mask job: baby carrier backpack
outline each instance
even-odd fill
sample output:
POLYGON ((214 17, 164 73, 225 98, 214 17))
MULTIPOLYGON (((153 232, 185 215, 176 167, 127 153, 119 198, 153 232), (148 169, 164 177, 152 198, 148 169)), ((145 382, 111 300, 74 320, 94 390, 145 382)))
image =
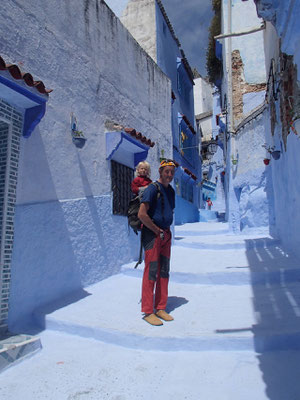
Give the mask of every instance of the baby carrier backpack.
MULTIPOLYGON (((127 214, 128 221, 128 225, 132 228, 137 235, 139 230, 140 232, 142 228, 142 223, 138 217, 139 208, 140 208, 142 194, 133 198, 129 203, 127 214)), ((159 199, 162 195, 162 200, 163 198, 159 184, 156 182, 152 182, 151 185, 155 185, 155 186, 157 190, 157 198, 155 199, 159 199)), ((139 254, 139 258, 134 268, 137 268, 138 265, 142 263, 142 235, 141 237, 140 250, 139 254)), ((164 202, 162 202, 162 213, 164 206, 164 202)))

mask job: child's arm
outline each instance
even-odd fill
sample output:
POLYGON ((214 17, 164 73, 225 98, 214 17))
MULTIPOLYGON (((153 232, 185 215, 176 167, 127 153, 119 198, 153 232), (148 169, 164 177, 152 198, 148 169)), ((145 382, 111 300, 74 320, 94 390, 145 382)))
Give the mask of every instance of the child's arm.
POLYGON ((132 192, 136 195, 138 195, 140 186, 139 183, 139 179, 138 181, 137 177, 132 181, 131 186, 131 188, 132 192))

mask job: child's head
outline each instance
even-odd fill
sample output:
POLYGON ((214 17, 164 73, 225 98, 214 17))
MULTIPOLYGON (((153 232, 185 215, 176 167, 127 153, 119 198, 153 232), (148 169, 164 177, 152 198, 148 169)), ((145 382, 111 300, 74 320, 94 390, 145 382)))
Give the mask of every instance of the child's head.
POLYGON ((150 177, 151 171, 150 164, 148 162, 144 161, 143 161, 139 163, 136 168, 135 175, 136 176, 150 177))

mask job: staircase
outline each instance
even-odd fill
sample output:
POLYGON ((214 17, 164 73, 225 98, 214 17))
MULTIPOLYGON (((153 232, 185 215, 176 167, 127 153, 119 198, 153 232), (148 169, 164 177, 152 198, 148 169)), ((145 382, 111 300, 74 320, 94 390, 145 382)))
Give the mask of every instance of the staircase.
POLYGON ((167 311, 174 316, 175 320, 155 328, 143 321, 140 309, 140 299, 142 268, 134 269, 134 262, 124 265, 119 273, 83 290, 77 295, 36 311, 35 317, 38 325, 46 331, 40 333, 44 348, 40 355, 14 369, 7 370, 0 385, 1 397, 12 400, 20 397, 15 382, 26 381, 21 390, 27 389, 28 399, 35 398, 34 394, 39 393, 39 398, 77 398, 82 395, 92 399, 108 398, 121 399, 225 400, 298 400, 300 391, 299 371, 300 359, 300 275, 299 261, 284 251, 279 242, 263 231, 250 235, 232 235, 226 223, 215 222, 176 225, 171 260, 171 273, 167 311), (61 389, 57 384, 58 375, 62 384, 61 389), (27 380, 34 377, 28 386, 27 380))

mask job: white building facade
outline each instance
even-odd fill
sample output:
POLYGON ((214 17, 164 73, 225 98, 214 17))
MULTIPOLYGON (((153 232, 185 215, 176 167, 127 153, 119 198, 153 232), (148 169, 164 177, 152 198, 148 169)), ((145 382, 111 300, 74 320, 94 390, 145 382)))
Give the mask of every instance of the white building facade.
POLYGON ((254 3, 250 1, 228 0, 222 0, 222 24, 221 35, 216 38, 222 45, 223 77, 221 88, 221 107, 222 113, 221 124, 226 124, 223 139, 225 155, 224 185, 226 196, 226 218, 229 222, 232 230, 238 232, 260 227, 267 227, 274 222, 270 218, 272 211, 268 208, 272 206, 268 199, 270 191, 268 173, 263 162, 265 149, 262 147, 265 143, 264 121, 266 85, 266 77, 264 65, 263 22, 257 15, 254 3))

